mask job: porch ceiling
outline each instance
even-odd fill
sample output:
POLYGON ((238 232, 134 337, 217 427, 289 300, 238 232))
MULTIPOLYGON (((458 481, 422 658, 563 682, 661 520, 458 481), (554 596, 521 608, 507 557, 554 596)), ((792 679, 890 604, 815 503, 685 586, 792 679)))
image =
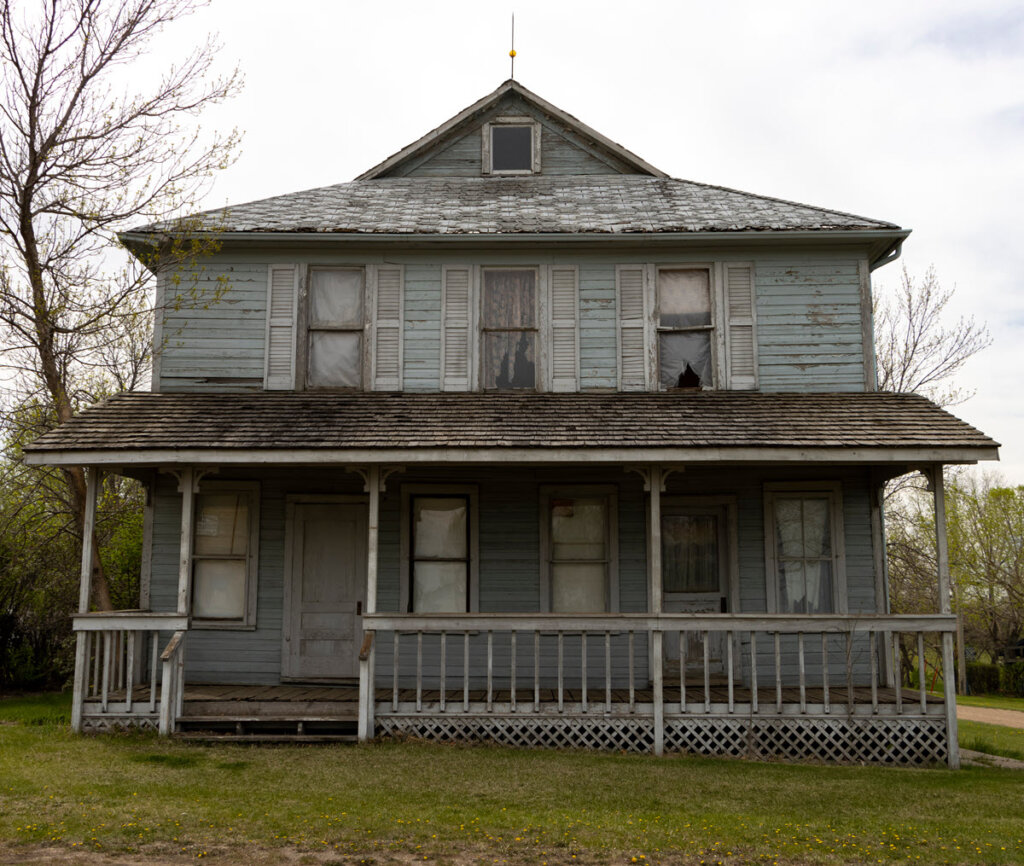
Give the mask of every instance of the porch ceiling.
POLYGON ((136 393, 113 396, 39 438, 26 451, 26 463, 55 465, 270 464, 387 463, 765 463, 769 462, 914 464, 920 462, 962 463, 998 458, 999 443, 919 395, 883 393, 774 394, 718 391, 704 392, 571 394, 483 393, 456 394, 268 392, 224 394, 136 393))

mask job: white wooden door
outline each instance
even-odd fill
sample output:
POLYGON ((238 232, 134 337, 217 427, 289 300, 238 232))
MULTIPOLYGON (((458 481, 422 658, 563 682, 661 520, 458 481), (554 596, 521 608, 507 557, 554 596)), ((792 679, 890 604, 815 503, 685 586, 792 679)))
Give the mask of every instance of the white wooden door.
POLYGON ((283 675, 288 678, 307 680, 340 680, 358 677, 358 653, 362 638, 361 614, 365 598, 367 558, 367 509, 364 503, 307 503, 294 503, 290 524, 290 561, 284 642, 283 675))
MULTIPOLYGON (((728 604, 726 508, 709 504, 705 506, 669 506, 663 509, 662 524, 663 608, 665 612, 692 613, 721 613, 727 611, 728 604)), ((684 637, 687 671, 703 672, 704 656, 703 633, 687 632, 684 637)), ((710 633, 708 642, 709 666, 712 673, 721 674, 725 672, 725 638, 723 633, 710 633)), ((680 635, 676 632, 665 634, 665 667, 670 674, 679 675, 680 635)))

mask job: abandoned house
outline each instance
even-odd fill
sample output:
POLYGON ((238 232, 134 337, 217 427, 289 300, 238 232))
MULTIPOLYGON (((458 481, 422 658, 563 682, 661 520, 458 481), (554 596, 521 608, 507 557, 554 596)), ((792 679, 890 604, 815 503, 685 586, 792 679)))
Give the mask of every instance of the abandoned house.
MULTIPOLYGON (((352 181, 197 215, 189 230, 217 238, 218 249, 195 267, 158 273, 152 392, 115 395, 37 440, 26 455, 31 464, 88 466, 90 526, 103 473, 131 475, 147 487, 140 609, 105 613, 88 610, 93 534, 86 532, 73 713, 75 730, 152 726, 164 733, 320 739, 404 734, 428 739, 869 762, 958 764, 954 701, 925 691, 924 661, 952 671, 952 635, 944 532, 942 466, 996 459, 998 443, 920 396, 877 391, 872 334, 871 275, 898 256, 909 231, 887 222, 671 177, 511 79, 493 92, 352 181), (890 614, 883 539, 883 486, 915 468, 927 473, 936 497, 939 609, 927 617, 890 614), (920 688, 902 688, 900 649, 921 671, 920 688), (175 303, 176 296, 206 292, 209 304, 175 303)), ((150 224, 121 236, 135 252, 158 250, 175 226, 150 224)))

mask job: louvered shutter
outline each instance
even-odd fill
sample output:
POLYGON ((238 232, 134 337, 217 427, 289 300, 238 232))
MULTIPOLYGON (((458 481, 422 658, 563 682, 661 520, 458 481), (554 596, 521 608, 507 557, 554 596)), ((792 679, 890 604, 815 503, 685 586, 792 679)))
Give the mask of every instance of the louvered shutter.
POLYGON ((753 390, 757 386, 756 327, 753 267, 749 265, 725 264, 724 269, 725 295, 727 320, 726 327, 726 344, 728 375, 728 388, 738 390, 753 390))
POLYGON ((268 284, 266 342, 265 361, 265 390, 288 390, 295 388, 295 363, 296 315, 298 291, 298 268, 294 265, 271 265, 269 269, 268 284))
POLYGON ((441 388, 446 391, 469 391, 470 385, 471 274, 470 267, 444 266, 442 278, 442 333, 441 388))
POLYGON ((618 308, 619 348, 619 382, 621 390, 645 390, 647 386, 645 337, 644 266, 619 266, 616 271, 618 308))
POLYGON ((376 267, 375 292, 375 309, 373 361, 373 390, 400 390, 402 383, 402 320, 403 268, 389 265, 376 267))
POLYGON ((577 301, 578 295, 576 267, 553 266, 550 271, 551 339, 550 344, 551 386, 552 391, 573 392, 578 390, 578 352, 577 301))

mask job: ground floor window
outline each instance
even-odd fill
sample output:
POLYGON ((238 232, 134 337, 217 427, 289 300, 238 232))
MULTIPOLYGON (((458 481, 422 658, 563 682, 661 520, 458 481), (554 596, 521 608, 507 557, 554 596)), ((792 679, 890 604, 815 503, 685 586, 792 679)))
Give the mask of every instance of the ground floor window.
POLYGON ((573 488, 544 488, 542 492, 542 559, 545 565, 545 579, 542 588, 542 609, 554 612, 581 613, 613 611, 617 609, 617 537, 614 491, 607 487, 577 487, 573 488))
POLYGON ((421 613, 453 613, 468 612, 475 609, 476 538, 476 491, 470 487, 454 487, 432 488, 414 485, 403 488, 404 510, 403 541, 408 579, 405 587, 403 610, 421 613))
POLYGON ((771 593, 778 613, 813 614, 845 612, 845 591, 841 494, 838 484, 820 484, 807 487, 774 485, 766 486, 766 556, 771 593))
POLYGON ((254 482, 207 482, 195 498, 192 567, 192 615, 197 625, 232 627, 255 626, 258 534, 258 485, 254 482))

